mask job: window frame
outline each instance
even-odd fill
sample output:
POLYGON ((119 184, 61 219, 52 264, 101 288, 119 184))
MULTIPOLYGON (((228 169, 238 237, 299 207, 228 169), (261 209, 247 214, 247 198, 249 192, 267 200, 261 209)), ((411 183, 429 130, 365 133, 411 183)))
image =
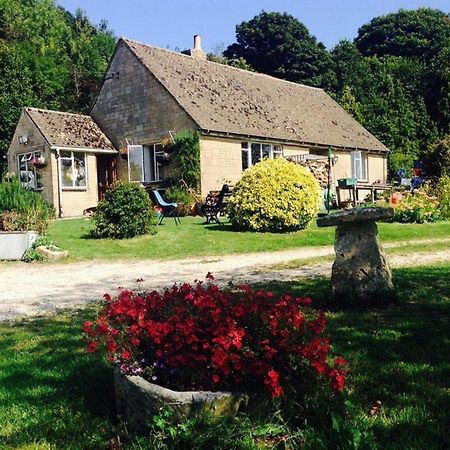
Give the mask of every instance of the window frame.
POLYGON ((160 169, 161 165, 157 160, 157 154, 163 151, 156 148, 162 144, 158 143, 153 143, 155 144, 141 145, 127 145, 128 159, 128 178, 129 182, 144 183, 149 183, 162 181, 160 169), (131 162, 130 153, 134 151, 139 152, 138 156, 140 168, 140 174, 139 179, 132 179, 132 174, 130 160, 131 162))
POLYGON ((41 150, 34 150, 36 151, 18 153, 16 156, 17 170, 19 181, 22 187, 35 191, 42 190, 43 186, 40 182, 41 175, 32 161, 42 156, 44 152, 41 150), (27 173, 31 173, 33 180, 31 181, 22 181, 22 172, 27 173), (25 170, 21 170, 21 163, 25 163, 25 170), (20 160, 25 157, 28 156, 26 160, 20 160))
POLYGON ((61 149, 58 159, 60 179, 60 186, 63 191, 88 191, 88 176, 87 157, 87 153, 82 151, 62 150, 61 149), (78 176, 75 177, 74 169, 75 165, 75 157, 78 161, 82 158, 74 155, 81 155, 83 160, 84 170, 84 175, 85 185, 76 185, 76 180, 78 176), (66 160, 70 160, 71 164, 70 163, 72 184, 70 187, 67 183, 63 175, 63 171, 67 171, 67 168, 64 168, 63 161, 68 161, 66 160), (64 153, 69 153, 71 156, 65 156, 64 153))
POLYGON ((367 152, 359 151, 361 150, 351 151, 351 157, 352 177, 357 179, 359 181, 366 182, 368 179, 368 156, 367 152))
POLYGON ((274 159, 278 158, 283 157, 283 148, 281 144, 270 143, 266 142, 246 141, 242 141, 241 144, 242 172, 243 171, 257 163, 266 158, 270 159, 274 159), (258 150, 256 146, 259 146, 259 159, 253 158, 254 152, 258 150))

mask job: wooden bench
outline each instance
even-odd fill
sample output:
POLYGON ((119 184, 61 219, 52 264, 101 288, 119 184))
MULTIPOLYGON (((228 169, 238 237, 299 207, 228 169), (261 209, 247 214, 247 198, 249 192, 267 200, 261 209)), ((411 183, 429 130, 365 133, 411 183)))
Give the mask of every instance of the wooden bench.
POLYGON ((213 222, 220 224, 219 215, 223 217, 226 213, 226 208, 229 197, 232 195, 232 186, 224 184, 220 191, 210 191, 206 198, 205 203, 201 207, 201 213, 205 216, 206 220, 205 224, 209 224, 213 222))

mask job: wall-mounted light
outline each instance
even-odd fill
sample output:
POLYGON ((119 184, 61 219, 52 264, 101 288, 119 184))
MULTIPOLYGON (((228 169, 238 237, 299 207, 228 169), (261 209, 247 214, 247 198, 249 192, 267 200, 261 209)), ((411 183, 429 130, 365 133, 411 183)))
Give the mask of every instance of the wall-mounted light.
POLYGON ((28 136, 24 135, 20 136, 18 138, 19 145, 20 144, 26 145, 28 142, 28 136))

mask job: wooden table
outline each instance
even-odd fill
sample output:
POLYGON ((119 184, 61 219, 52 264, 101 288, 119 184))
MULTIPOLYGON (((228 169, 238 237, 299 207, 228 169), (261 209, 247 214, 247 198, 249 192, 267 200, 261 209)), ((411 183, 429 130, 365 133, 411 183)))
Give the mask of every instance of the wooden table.
POLYGON ((377 193, 391 190, 393 186, 379 183, 368 184, 364 183, 358 183, 351 186, 344 187, 340 186, 336 186, 337 203, 339 207, 341 203, 341 191, 349 191, 350 199, 354 205, 363 201, 359 199, 359 191, 369 191, 370 193, 372 204, 377 198, 377 193))

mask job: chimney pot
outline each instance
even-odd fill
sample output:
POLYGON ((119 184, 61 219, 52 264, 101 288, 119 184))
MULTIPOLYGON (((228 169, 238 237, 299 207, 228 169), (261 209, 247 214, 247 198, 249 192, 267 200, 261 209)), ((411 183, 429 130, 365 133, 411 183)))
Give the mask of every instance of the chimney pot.
POLYGON ((187 54, 188 54, 194 58, 202 60, 207 60, 207 56, 206 52, 203 51, 201 47, 201 36, 199 35, 194 35, 194 45, 192 49, 185 52, 187 54))
POLYGON ((201 47, 201 36, 199 35, 194 35, 194 47, 192 47, 196 50, 202 50, 201 47))

